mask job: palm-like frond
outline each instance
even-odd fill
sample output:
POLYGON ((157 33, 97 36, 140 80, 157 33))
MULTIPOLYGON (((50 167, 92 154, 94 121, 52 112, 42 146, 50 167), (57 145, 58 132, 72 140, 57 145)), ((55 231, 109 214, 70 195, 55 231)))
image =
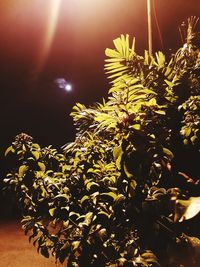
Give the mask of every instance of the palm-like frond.
POLYGON ((116 49, 108 49, 108 47, 105 51, 106 56, 109 58, 104 61, 106 62, 105 67, 106 73, 109 75, 108 78, 113 79, 111 83, 115 83, 119 80, 118 77, 121 80, 126 77, 127 79, 127 75, 131 73, 131 69, 132 69, 131 65, 133 57, 135 53, 135 39, 133 39, 132 45, 130 48, 129 41, 129 35, 127 34, 126 36, 122 35, 118 38, 113 41, 115 48, 116 49))

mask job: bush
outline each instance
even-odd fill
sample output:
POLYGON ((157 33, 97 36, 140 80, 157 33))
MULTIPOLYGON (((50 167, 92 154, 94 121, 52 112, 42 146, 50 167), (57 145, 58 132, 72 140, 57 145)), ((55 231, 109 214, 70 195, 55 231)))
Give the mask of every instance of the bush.
POLYGON ((88 108, 78 102, 71 112, 77 131, 75 141, 64 146, 61 153, 50 146, 42 149, 29 135, 19 134, 6 152, 16 158, 16 167, 4 180, 8 188, 15 190, 23 215, 22 224, 25 232, 41 254, 48 258, 50 252, 60 263, 67 259, 67 266, 114 266, 197 266, 199 262, 199 232, 198 225, 200 205, 198 169, 193 157, 199 158, 200 92, 200 57, 199 34, 193 31, 197 20, 193 17, 188 19, 187 35, 185 44, 167 60, 163 53, 159 52, 152 56, 146 50, 143 57, 135 53, 135 42, 130 46, 128 34, 114 40, 114 49, 106 49, 105 69, 111 81, 111 88, 107 99, 88 108), (187 167, 188 155, 194 164, 187 167))

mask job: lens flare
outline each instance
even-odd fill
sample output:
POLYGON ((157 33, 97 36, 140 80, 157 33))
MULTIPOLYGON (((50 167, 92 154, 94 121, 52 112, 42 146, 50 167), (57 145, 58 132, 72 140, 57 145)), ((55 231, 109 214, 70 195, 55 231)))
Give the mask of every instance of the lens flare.
POLYGON ((68 92, 72 91, 72 85, 69 83, 63 78, 56 78, 58 79, 54 79, 56 80, 54 81, 59 88, 63 89, 68 92))
POLYGON ((59 13, 61 5, 62 0, 49 0, 49 8, 47 20, 46 29, 42 45, 41 51, 39 55, 39 58, 36 70, 37 74, 39 74, 42 70, 43 69, 48 58, 49 53, 51 48, 55 33, 57 25, 59 13))
POLYGON ((66 84, 65 89, 66 91, 70 92, 72 89, 72 85, 70 84, 66 84))

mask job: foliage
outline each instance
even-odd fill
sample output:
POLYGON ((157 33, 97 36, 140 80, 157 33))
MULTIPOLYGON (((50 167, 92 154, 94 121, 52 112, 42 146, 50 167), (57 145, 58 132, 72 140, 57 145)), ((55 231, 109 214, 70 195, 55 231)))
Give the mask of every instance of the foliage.
POLYGON ((197 225, 199 218, 199 179, 184 173, 181 159, 183 151, 192 150, 199 154, 200 96, 200 53, 197 33, 193 31, 195 19, 191 17, 188 21, 188 29, 185 44, 168 61, 162 52, 157 52, 153 58, 146 50, 143 57, 135 52, 135 42, 130 46, 128 34, 114 40, 115 49, 106 49, 105 69, 111 81, 108 100, 88 108, 78 102, 71 112, 77 131, 75 141, 64 146, 62 153, 51 147, 42 148, 33 142, 32 138, 25 134, 19 134, 6 152, 17 159, 17 166, 3 181, 16 192, 23 214, 22 224, 25 232, 41 254, 48 258, 50 252, 58 260, 62 262, 67 258, 67 266, 173 266, 198 266, 199 236, 197 225), (183 255, 189 256, 189 263, 185 260, 183 255))

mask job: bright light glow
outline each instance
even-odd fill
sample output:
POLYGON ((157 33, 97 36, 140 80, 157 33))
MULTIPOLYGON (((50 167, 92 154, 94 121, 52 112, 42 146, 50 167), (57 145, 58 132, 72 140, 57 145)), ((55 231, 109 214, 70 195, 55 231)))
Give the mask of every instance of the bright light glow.
POLYGON ((54 37, 57 24, 58 20, 58 18, 62 0, 49 0, 49 9, 46 27, 47 27, 43 41, 43 46, 41 50, 40 56, 38 64, 37 71, 39 73, 41 72, 45 64, 49 54, 52 44, 54 37))
POLYGON ((72 85, 70 84, 66 84, 65 89, 66 91, 70 92, 72 89, 72 85))
POLYGON ((72 91, 72 85, 69 83, 63 78, 56 78, 58 79, 54 79, 56 80, 54 81, 59 88, 63 89, 68 92, 72 91))

